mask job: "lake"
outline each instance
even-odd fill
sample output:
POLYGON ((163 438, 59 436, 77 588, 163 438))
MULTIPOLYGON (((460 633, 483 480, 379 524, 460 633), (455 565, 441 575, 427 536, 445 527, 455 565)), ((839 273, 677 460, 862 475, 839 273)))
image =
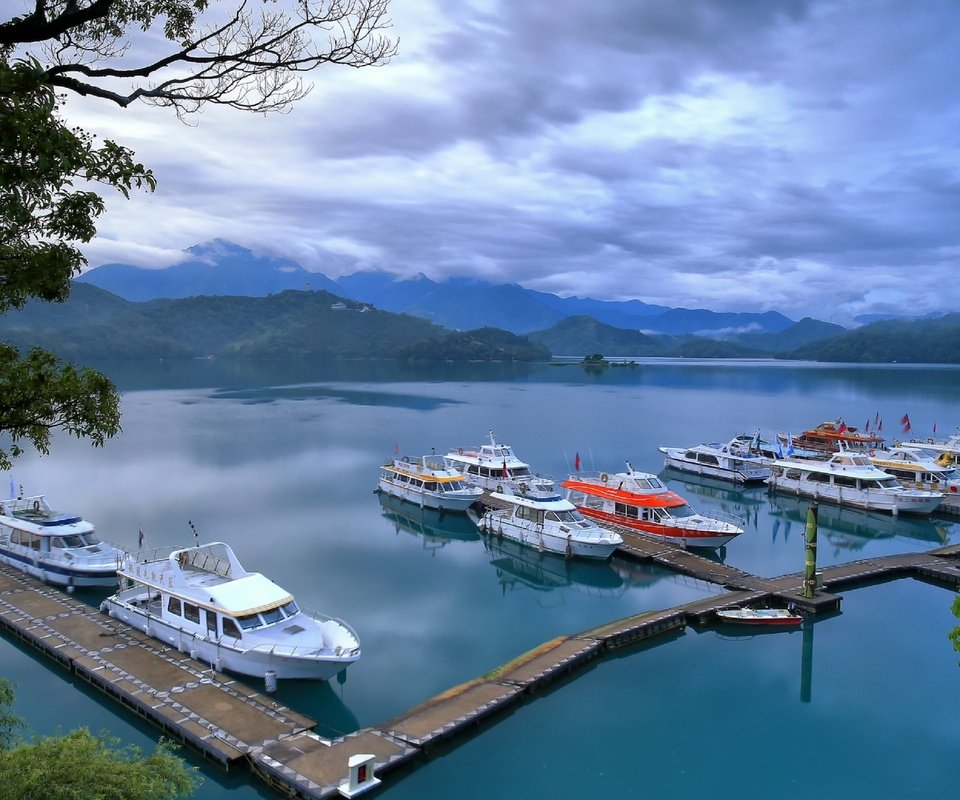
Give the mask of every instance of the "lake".
MULTIPOLYGON (((214 361, 138 366, 100 365, 123 391, 123 433, 100 450, 61 435, 46 458, 30 453, 14 465, 14 482, 94 521, 103 537, 132 548, 141 529, 148 545, 191 544, 193 523, 202 541, 229 541, 246 567, 268 574, 310 608, 345 619, 359 632, 365 651, 342 679, 325 684, 281 682, 277 699, 318 720, 318 733, 333 736, 379 723, 552 639, 647 610, 665 608, 719 592, 716 586, 615 558, 608 564, 571 564, 485 543, 464 517, 423 514, 374 494, 379 466, 397 450, 411 456, 480 444, 491 429, 538 472, 563 478, 579 453, 584 471, 663 470, 658 445, 685 446, 746 433, 800 430, 837 417, 860 427, 882 418, 884 436, 898 437, 900 417, 909 413, 916 437, 952 433, 960 418, 956 401, 960 372, 956 367, 860 366, 757 362, 689 362, 646 360, 636 366, 588 372, 576 365, 442 365, 414 370, 388 363, 266 367, 214 361)), ((949 611, 953 593, 907 579, 846 592, 840 613, 799 631, 743 637, 708 628, 601 660, 417 768, 388 778, 378 794, 391 800, 428 797, 568 798, 624 793, 684 797, 939 797, 956 791, 952 760, 959 747, 960 666, 946 634, 959 622, 949 611)), ((806 503, 759 488, 739 490, 663 475, 699 511, 723 510, 744 518, 746 531, 725 549, 725 563, 768 577, 803 571, 806 503)), ((85 725, 149 749, 159 732, 8 639, 0 643, 0 672, 18 683, 16 711, 41 735, 85 725)), ((960 540, 960 520, 893 518, 820 506, 819 565, 931 548, 960 540)), ((243 771, 229 777, 183 750, 206 778, 196 798, 278 797, 243 771)))

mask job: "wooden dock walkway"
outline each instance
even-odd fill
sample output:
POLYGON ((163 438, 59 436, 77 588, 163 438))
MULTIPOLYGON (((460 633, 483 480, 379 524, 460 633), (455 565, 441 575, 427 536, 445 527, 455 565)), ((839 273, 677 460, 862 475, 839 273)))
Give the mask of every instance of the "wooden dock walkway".
POLYGON ((771 578, 758 577, 681 548, 623 531, 625 541, 617 556, 636 561, 653 562, 723 588, 719 593, 670 609, 639 614, 544 643, 486 675, 453 688, 384 723, 330 741, 313 732, 314 721, 287 708, 167 646, 119 624, 69 596, 5 567, 0 567, 0 627, 28 643, 180 741, 187 743, 226 768, 245 761, 262 780, 284 795, 310 800, 339 796, 348 773, 348 760, 359 753, 372 755, 377 776, 424 761, 424 755, 437 746, 449 744, 614 649, 681 635, 688 624, 713 624, 717 609, 734 605, 794 602, 812 616, 838 609, 841 598, 833 592, 852 586, 908 577, 951 588, 960 588, 960 544, 925 552, 861 560, 819 570, 823 588, 812 598, 803 598, 801 573, 771 578))

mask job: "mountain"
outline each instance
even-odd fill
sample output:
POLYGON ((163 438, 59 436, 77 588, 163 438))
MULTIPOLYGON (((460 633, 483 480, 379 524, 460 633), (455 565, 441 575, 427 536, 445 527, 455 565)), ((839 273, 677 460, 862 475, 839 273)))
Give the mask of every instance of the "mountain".
POLYGON ((527 289, 517 284, 495 284, 477 279, 453 277, 438 283, 421 274, 407 280, 385 271, 366 271, 343 276, 334 281, 321 273, 305 271, 297 262, 260 255, 233 243, 219 240, 189 248, 182 263, 158 271, 121 264, 108 264, 89 270, 76 281, 100 287, 131 301, 211 295, 264 296, 289 289, 326 291, 389 311, 412 314, 453 330, 467 330, 492 326, 518 334, 546 329, 567 317, 588 316, 613 327, 674 335, 691 334, 729 339, 744 333, 778 333, 794 323, 779 313, 718 313, 703 309, 673 309, 636 300, 602 301, 590 298, 566 297, 527 289))
POLYGON ((582 356, 599 353, 605 356, 626 357, 665 356, 667 348, 661 337, 653 337, 635 330, 622 329, 604 324, 589 316, 577 316, 563 319, 551 328, 530 333, 529 338, 544 345, 554 354, 566 356, 582 356))
POLYGON ((783 355, 792 358, 836 362, 871 363, 960 363, 960 313, 951 313, 932 319, 884 321, 870 324, 819 343, 809 344, 783 355))
POLYGON ((541 346, 504 331, 476 331, 450 340, 450 332, 425 320, 409 315, 377 310, 322 291, 287 291, 264 297, 208 296, 135 302, 122 300, 95 286, 77 284, 66 302, 54 305, 32 300, 22 309, 0 315, 0 338, 24 351, 37 344, 68 360, 186 358, 217 356, 256 360, 317 359, 422 358, 432 360, 544 360, 550 356, 541 346))
POLYGON ((216 295, 263 296, 291 289, 303 290, 308 288, 338 293, 340 288, 325 275, 309 272, 293 261, 259 254, 228 241, 217 239, 212 242, 188 248, 186 260, 164 269, 146 269, 124 264, 106 264, 91 270, 76 278, 75 282, 92 284, 128 300, 141 301, 162 298, 179 298, 216 295))
POLYGON ((835 324, 820 321, 807 317, 778 333, 762 334, 744 334, 736 337, 736 341, 755 350, 771 353, 785 353, 811 343, 821 342, 846 333, 847 329, 835 324))

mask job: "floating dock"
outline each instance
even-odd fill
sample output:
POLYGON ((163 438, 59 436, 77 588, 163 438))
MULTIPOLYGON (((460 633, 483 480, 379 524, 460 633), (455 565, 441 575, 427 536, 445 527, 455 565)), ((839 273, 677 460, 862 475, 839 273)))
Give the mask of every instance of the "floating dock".
POLYGON ((265 782, 284 795, 308 800, 353 794, 347 782, 351 761, 363 755, 378 775, 422 760, 431 749, 453 741, 612 650, 681 634, 687 624, 713 624, 717 609, 737 605, 792 602, 812 617, 839 609, 840 597, 833 592, 853 586, 907 577, 954 589, 960 587, 960 544, 931 551, 863 560, 818 570, 820 587, 813 598, 803 597, 803 573, 763 579, 665 542, 651 540, 624 529, 624 544, 617 555, 629 560, 658 563, 678 572, 723 587, 726 591, 667 610, 646 612, 546 642, 486 675, 451 689, 381 724, 330 741, 314 733, 315 722, 172 648, 127 627, 63 593, 0 565, 0 627, 43 653, 181 742, 187 743, 227 770, 245 762, 265 782))

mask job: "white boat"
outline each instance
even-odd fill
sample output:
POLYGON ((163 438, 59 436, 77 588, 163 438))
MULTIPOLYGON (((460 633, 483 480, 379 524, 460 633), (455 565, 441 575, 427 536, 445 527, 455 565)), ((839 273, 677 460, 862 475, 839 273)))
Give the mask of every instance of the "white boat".
POLYGON ((887 449, 870 451, 869 456, 873 464, 899 480, 903 485, 931 491, 938 491, 944 494, 957 494, 960 490, 960 471, 954 466, 952 456, 948 453, 936 453, 932 451, 895 445, 887 449))
POLYGON ((460 447, 452 449, 444 456, 447 464, 461 471, 468 483, 486 490, 509 494, 522 494, 543 499, 560 496, 552 479, 532 473, 529 464, 519 459, 511 446, 497 442, 493 431, 489 431, 489 443, 473 447, 460 447))
POLYGON ((568 490, 567 497, 583 514, 604 524, 623 526, 643 536, 674 543, 682 547, 719 548, 744 532, 744 520, 724 512, 714 511, 709 515, 699 513, 689 506, 684 498, 671 490, 656 475, 637 471, 627 461, 627 471, 618 473, 600 473, 596 476, 572 475, 561 485, 568 490))
POLYGON ((343 621, 301 609, 289 593, 259 573, 245 571, 230 547, 220 541, 192 547, 167 547, 126 555, 119 568, 120 590, 102 602, 100 611, 219 669, 270 680, 292 678, 322 680, 330 679, 359 658, 361 650, 357 633, 343 621))
POLYGON ((860 454, 843 450, 822 461, 787 459, 774 461, 774 471, 767 483, 774 489, 808 497, 818 501, 824 501, 868 510, 896 514, 903 513, 930 514, 943 500, 943 493, 905 487, 894 477, 872 464, 867 453, 860 454))
POLYGON ((117 570, 122 554, 120 549, 100 539, 93 524, 78 515, 53 510, 43 495, 0 500, 0 561, 43 581, 70 589, 77 587, 108 587, 117 585, 117 570))
POLYGON ((803 621, 803 616, 790 609, 780 608, 758 608, 736 607, 734 608, 718 609, 715 614, 721 621, 741 624, 780 627, 794 627, 800 625, 803 621))
POLYGON ((486 534, 509 539, 542 552, 554 553, 567 557, 606 559, 624 542, 619 534, 603 528, 583 516, 571 502, 559 497, 546 500, 505 493, 493 492, 489 497, 505 507, 488 510, 476 520, 479 528, 486 534))
POLYGON ((465 511, 484 493, 481 488, 467 485, 462 472, 447 465, 442 457, 434 455, 412 459, 408 457, 396 458, 381 467, 378 490, 425 508, 450 511, 465 511))
POLYGON ((665 456, 665 466, 681 471, 743 484, 764 482, 771 474, 771 469, 755 444, 760 438, 748 435, 740 435, 726 443, 706 443, 687 448, 681 448, 662 446, 657 449, 665 456))
POLYGON ((912 449, 921 449, 935 454, 940 463, 947 465, 960 465, 960 431, 945 439, 936 439, 929 437, 925 440, 913 438, 907 441, 895 442, 899 446, 912 449))

